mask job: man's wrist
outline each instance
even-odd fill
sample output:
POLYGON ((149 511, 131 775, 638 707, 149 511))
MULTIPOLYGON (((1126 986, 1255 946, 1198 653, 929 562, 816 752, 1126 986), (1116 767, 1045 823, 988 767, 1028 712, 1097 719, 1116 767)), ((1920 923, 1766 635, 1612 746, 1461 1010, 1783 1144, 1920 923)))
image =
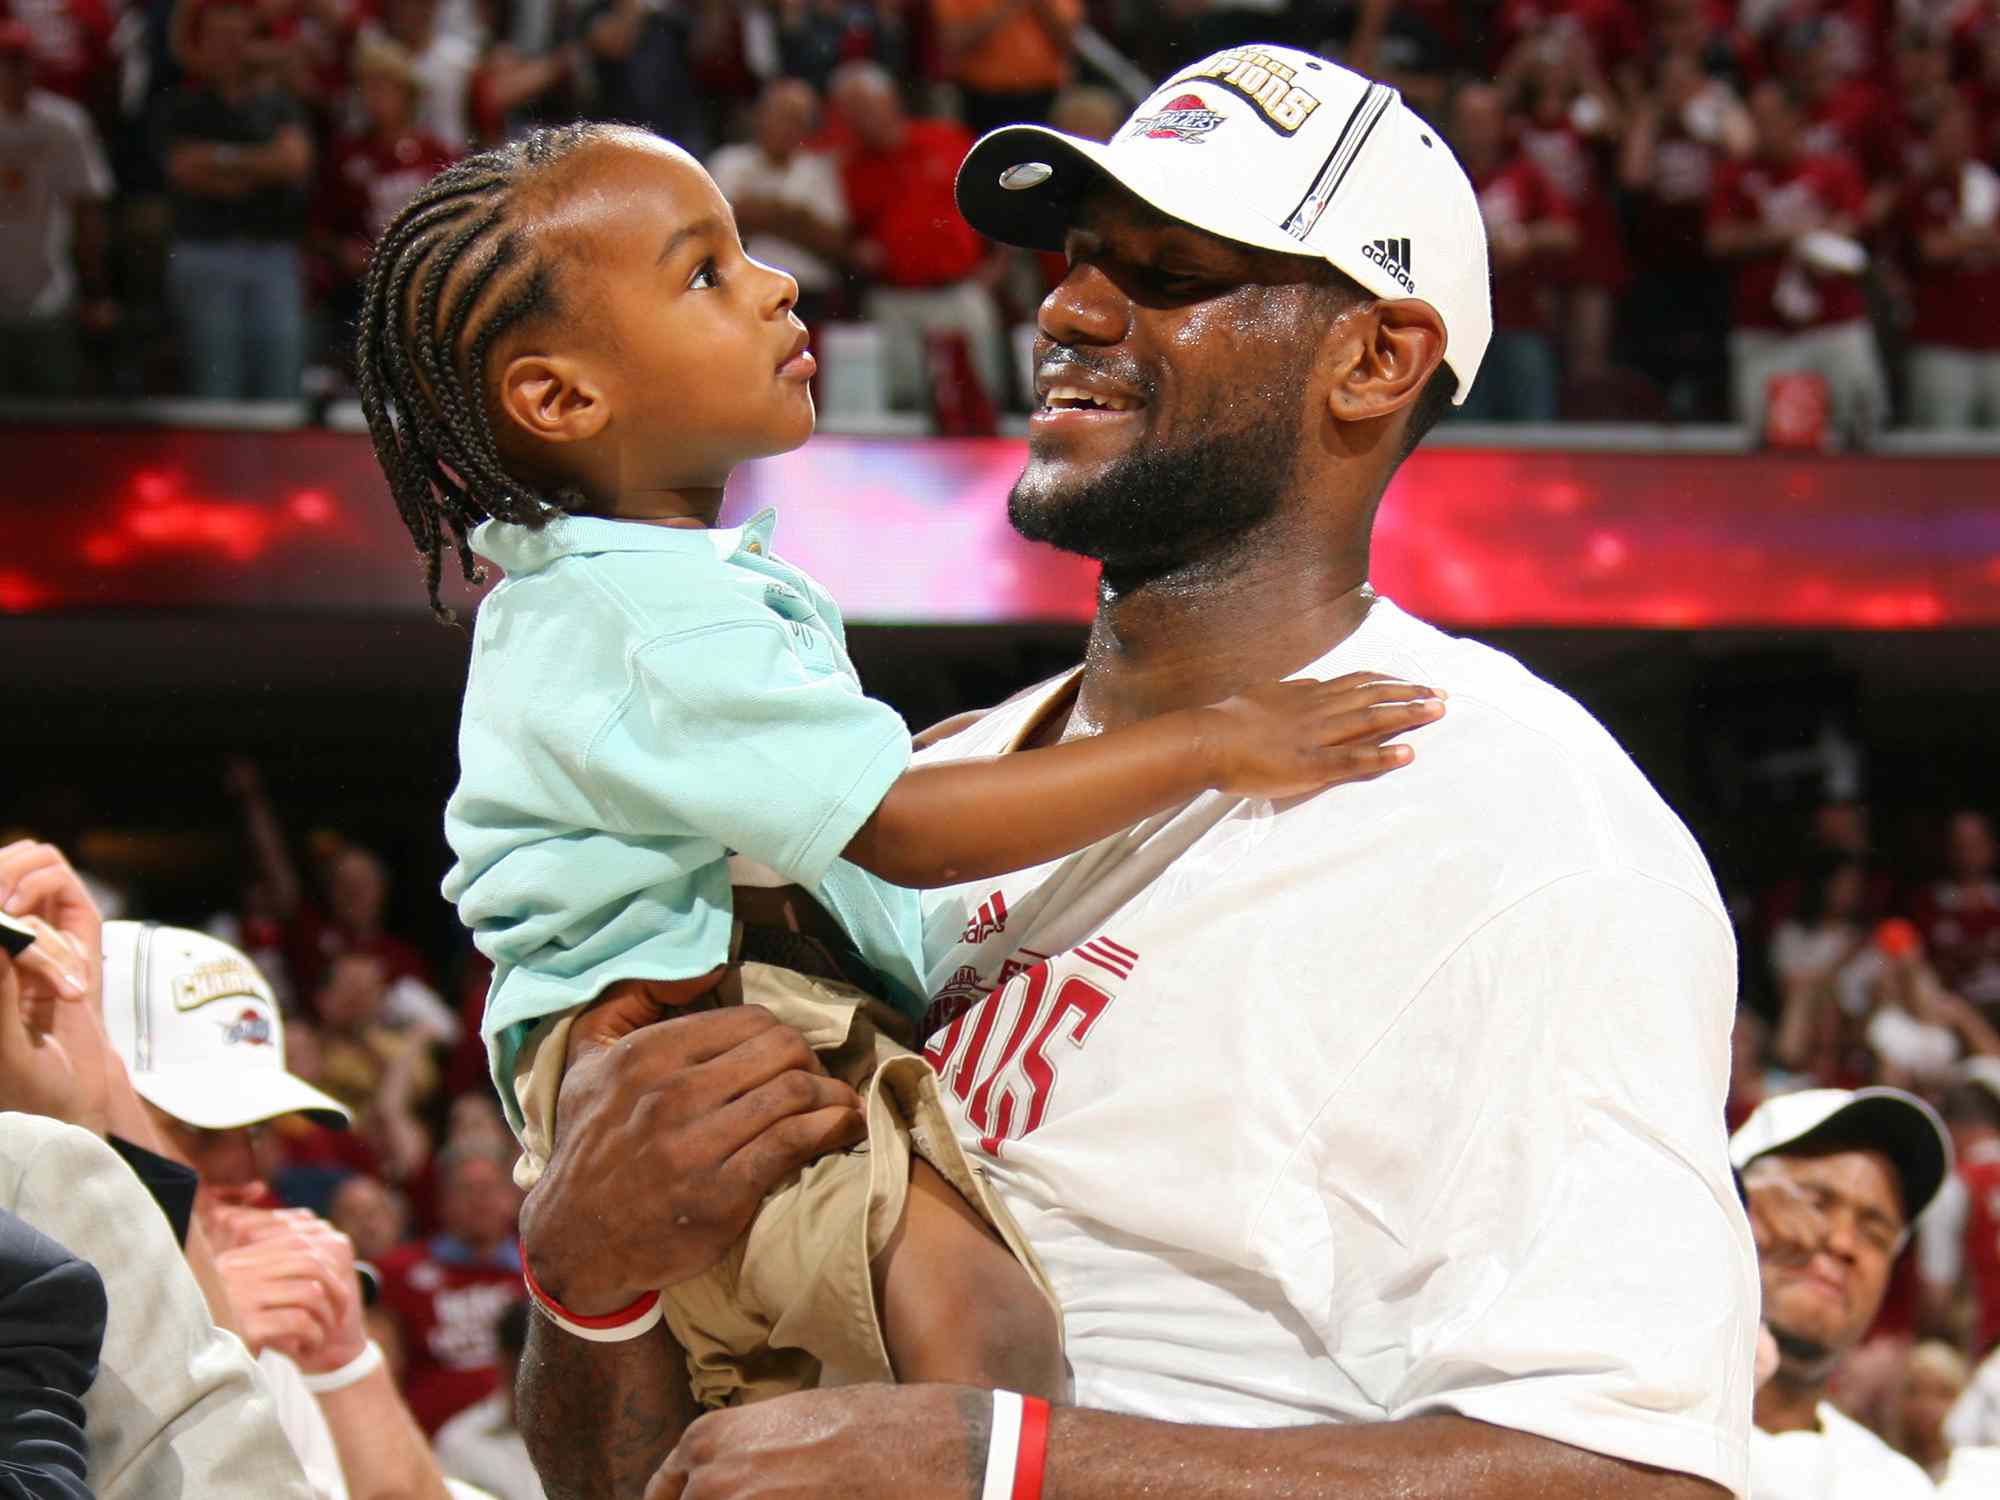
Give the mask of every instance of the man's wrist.
POLYGON ((310 1377, 320 1376, 341 1370, 365 1354, 371 1343, 366 1333, 365 1326, 360 1326, 351 1332, 344 1328, 336 1331, 335 1335, 313 1350, 310 1357, 301 1356, 296 1361, 302 1373, 310 1377))
MULTIPOLYGON (((573 1257, 564 1253, 565 1249, 577 1248, 573 1239, 570 1245, 542 1245, 535 1243, 528 1214, 523 1212, 520 1243, 523 1266, 548 1299, 573 1315, 588 1317, 608 1316, 627 1308, 652 1288, 594 1274, 590 1266, 576 1264, 573 1257)), ((589 1245, 581 1246, 587 1256, 589 1245)))

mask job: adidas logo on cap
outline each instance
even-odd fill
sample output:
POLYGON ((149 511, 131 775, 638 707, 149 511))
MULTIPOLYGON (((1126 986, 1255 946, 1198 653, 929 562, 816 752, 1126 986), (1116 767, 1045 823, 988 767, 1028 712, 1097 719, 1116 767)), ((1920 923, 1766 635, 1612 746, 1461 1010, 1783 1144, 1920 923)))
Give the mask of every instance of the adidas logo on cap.
POLYGON ((1380 266, 1408 292, 1415 294, 1415 284, 1410 273, 1411 261, 1410 239, 1406 238, 1376 239, 1363 246, 1361 252, 1364 258, 1380 266))

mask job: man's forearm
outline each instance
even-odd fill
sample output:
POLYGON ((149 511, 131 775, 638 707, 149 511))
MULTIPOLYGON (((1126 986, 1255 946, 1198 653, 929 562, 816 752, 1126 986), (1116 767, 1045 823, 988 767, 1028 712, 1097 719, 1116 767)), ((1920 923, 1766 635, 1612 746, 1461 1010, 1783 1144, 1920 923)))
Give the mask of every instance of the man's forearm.
POLYGON ((353 1385, 317 1398, 334 1440, 351 1500, 450 1500, 443 1476, 423 1434, 385 1367, 353 1385))
MULTIPOLYGON (((1588 1452, 1548 1438, 1444 1413, 1390 1422, 1260 1429, 1189 1426, 1080 1408, 1058 1408, 1050 1414, 1042 1495, 1052 1500, 1401 1500, 1722 1500, 1726 1491, 1709 1481, 1588 1452)), ((990 1397, 973 1387, 935 1384, 824 1389, 711 1413, 694 1425, 644 1493, 645 1500, 745 1500, 894 1494, 902 1500, 978 1500, 989 1437, 990 1397)), ((609 1497, 607 1489, 573 1493, 609 1497)))
POLYGON ((1178 1500, 1311 1500, 1511 1500, 1532 1495, 1544 1500, 1716 1500, 1726 1492, 1704 1480, 1624 1462, 1533 1435, 1446 1414, 1361 1426, 1311 1426, 1252 1431, 1171 1424, 1070 1407, 1051 1413, 1045 1500, 1126 1500, 1147 1493, 1178 1500))
POLYGON ((517 1420, 549 1500, 630 1500, 644 1491, 646 1483, 699 1412, 688 1389, 685 1355, 664 1325, 645 1337, 621 1343, 590 1343, 553 1326, 537 1311, 532 1313, 517 1390, 517 1420))

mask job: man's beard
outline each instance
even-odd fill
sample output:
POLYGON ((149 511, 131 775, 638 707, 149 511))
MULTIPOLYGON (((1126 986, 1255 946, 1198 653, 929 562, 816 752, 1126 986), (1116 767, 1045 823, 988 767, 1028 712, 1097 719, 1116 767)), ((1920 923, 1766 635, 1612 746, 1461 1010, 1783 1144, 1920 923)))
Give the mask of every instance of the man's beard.
POLYGON ((1780 1372, 1795 1380, 1817 1383, 1829 1377, 1833 1367, 1839 1360, 1841 1351, 1807 1338, 1781 1331, 1768 1323, 1781 1357, 1780 1372))
POLYGON ((1124 594, 1168 575, 1225 567, 1249 537, 1278 510, 1293 475, 1302 416, 1296 385, 1276 381, 1277 389, 1258 391, 1248 405, 1259 414, 1252 425, 1229 428, 1208 427, 1192 440, 1171 445, 1144 445, 1074 487, 1060 488, 1039 478, 1032 461, 1008 496, 1009 521, 1020 535, 1103 563, 1105 587, 1124 594))

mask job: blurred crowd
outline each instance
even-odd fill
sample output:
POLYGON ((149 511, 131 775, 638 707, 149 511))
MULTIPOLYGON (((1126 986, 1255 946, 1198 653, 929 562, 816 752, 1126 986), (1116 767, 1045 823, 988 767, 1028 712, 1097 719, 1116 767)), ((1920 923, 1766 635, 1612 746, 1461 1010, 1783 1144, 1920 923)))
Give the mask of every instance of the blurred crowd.
MULTIPOLYGON (((490 971, 468 944, 441 951, 392 923, 392 882, 427 892, 435 872, 392 869, 366 846, 311 824, 304 808, 275 806, 254 763, 236 761, 225 776, 238 821, 232 898, 186 939, 248 956, 268 986, 277 1059, 292 1076, 348 1111, 347 1129, 294 1103, 255 1129, 189 1131, 188 1157, 228 1207, 282 1208, 332 1226, 366 1267, 364 1322, 442 1469, 510 1500, 537 1495, 508 1403, 521 1328, 515 1145, 493 1093, 477 1028, 490 971)), ((1834 1381, 1838 1403, 1934 1475, 1943 1474, 1954 1446, 2000 1447, 2000 843, 1991 814, 1977 807, 1898 808, 1878 819, 1866 804, 1844 796, 1802 808, 1787 839, 1762 836, 1715 847, 1725 898, 1735 918, 1743 968, 1727 1123, 1734 1131, 1766 1100, 1801 1089, 1896 1086, 1933 1104, 1949 1126, 1956 1169, 1901 1251, 1879 1317, 1834 1381)), ((130 916, 148 912, 146 884, 102 879, 85 867, 77 879, 99 911, 130 916)), ((0 1044, 0 1096, 8 1096, 6 1048, 0 1044)), ((225 1216, 216 1237, 240 1233, 225 1216)))
POLYGON ((1996 0, 570 0, 0 0, 0 395, 175 394, 244 399, 340 393, 359 282, 371 239, 431 174, 456 157, 538 124, 590 117, 638 122, 682 143, 713 166, 754 252, 794 272, 808 322, 824 325, 822 404, 837 412, 927 411, 942 431, 979 431, 1028 400, 1019 349, 1059 261, 995 252, 954 211, 952 175, 976 134, 1000 122, 1040 120, 1106 138, 1148 83, 1216 48, 1252 39, 1300 44, 1394 82, 1453 142, 1480 192, 1493 252, 1497 337, 1464 414, 1486 420, 1736 420, 1779 441, 1866 440, 1891 421, 1936 431, 2000 427, 2000 7, 1996 0))
POLYGON ((1816 807, 1798 845, 1769 880, 1743 889, 1734 900, 1746 970, 1736 1030, 1728 1122, 1733 1131, 1768 1098, 1805 1088, 1901 1087, 1935 1106, 1946 1122, 1956 1154, 1955 1170, 1896 1263, 1888 1294, 1865 1343, 1850 1355, 1834 1379, 1838 1404, 1938 1478, 1954 1447, 2000 1443, 2000 1011, 2000 847, 1990 815, 1968 807, 1923 822, 1929 857, 1911 869, 1883 858, 1866 804, 1839 799, 1816 807))

